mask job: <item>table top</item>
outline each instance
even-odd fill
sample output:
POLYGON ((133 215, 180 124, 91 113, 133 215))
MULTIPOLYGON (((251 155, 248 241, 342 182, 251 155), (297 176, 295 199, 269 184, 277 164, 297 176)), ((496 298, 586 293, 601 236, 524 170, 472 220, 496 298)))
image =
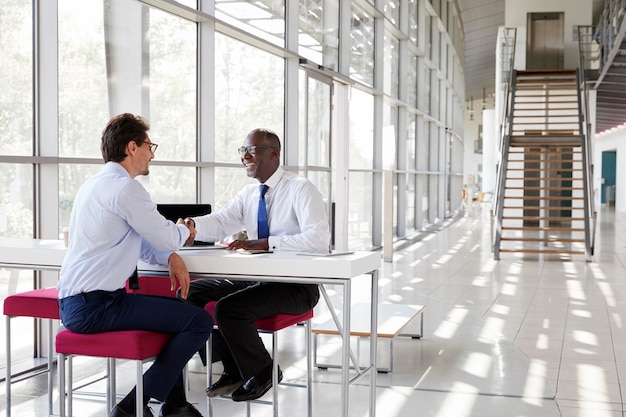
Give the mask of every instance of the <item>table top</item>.
MULTIPOLYGON (((303 255, 293 252, 280 252, 257 254, 247 254, 216 248, 214 249, 198 249, 182 250, 178 252, 192 274, 216 274, 227 275, 231 274, 255 276, 331 278, 347 279, 376 270, 381 266, 381 254, 377 252, 357 252, 335 256, 317 256, 303 255)), ((59 269, 63 261, 66 249, 62 240, 0 238, 0 266, 8 268, 37 269, 59 269)), ((139 262, 139 269, 143 271, 166 271, 163 267, 154 266, 139 262)))

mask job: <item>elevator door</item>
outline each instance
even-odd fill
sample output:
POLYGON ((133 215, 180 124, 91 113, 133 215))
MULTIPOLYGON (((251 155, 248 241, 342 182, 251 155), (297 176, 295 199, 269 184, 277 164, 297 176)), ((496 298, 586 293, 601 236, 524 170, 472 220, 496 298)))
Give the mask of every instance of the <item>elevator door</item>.
POLYGON ((528 13, 527 34, 526 69, 562 69, 564 60, 563 58, 564 52, 564 15, 561 11, 551 13, 528 13))

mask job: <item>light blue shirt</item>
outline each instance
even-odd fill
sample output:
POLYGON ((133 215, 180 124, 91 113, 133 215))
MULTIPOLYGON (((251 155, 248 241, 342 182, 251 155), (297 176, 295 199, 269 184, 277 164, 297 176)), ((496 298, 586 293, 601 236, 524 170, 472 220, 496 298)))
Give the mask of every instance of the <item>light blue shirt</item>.
MULTIPOLYGON (((325 205, 321 194, 311 181, 279 167, 265 183, 269 188, 265 196, 266 202, 270 235, 268 241, 270 250, 299 251, 328 253, 330 242, 329 224, 325 205)), ((245 228, 249 239, 258 239, 257 222, 259 198, 260 193, 258 184, 251 184, 244 187, 228 205, 212 214, 193 218, 196 226, 198 240, 219 241, 245 228)))
POLYGON ((131 177, 124 167, 114 162, 108 162, 103 170, 87 181, 79 190, 74 201, 69 228, 69 245, 62 265, 58 284, 59 298, 97 290, 114 291, 124 287, 127 279, 133 272, 139 259, 152 264, 167 265, 169 255, 182 247, 189 236, 189 231, 186 226, 174 224, 157 212, 155 204, 146 190, 140 183, 131 177))

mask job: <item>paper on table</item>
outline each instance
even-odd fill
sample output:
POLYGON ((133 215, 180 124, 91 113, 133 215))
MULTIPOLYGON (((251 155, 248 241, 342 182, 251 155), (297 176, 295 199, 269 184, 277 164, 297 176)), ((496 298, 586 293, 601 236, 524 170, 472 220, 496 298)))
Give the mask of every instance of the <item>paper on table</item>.
POLYGON ((323 253, 303 252, 297 254, 299 255, 306 256, 323 257, 336 256, 353 254, 355 252, 351 251, 345 251, 343 252, 339 252, 323 253))

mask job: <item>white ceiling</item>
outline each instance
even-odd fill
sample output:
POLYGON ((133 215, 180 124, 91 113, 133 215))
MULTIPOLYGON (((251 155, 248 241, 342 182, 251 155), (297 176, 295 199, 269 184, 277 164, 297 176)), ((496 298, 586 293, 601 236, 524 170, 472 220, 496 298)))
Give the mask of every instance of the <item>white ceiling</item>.
MULTIPOLYGON (((465 36, 465 66, 466 100, 471 98, 482 99, 484 89, 487 98, 493 94, 495 81, 495 53, 498 28, 505 25, 505 0, 455 0, 458 4, 465 36)), ((599 16, 604 6, 604 0, 588 0, 593 2, 593 22, 597 22, 599 16)), ((548 3, 555 0, 543 0, 548 3)))

